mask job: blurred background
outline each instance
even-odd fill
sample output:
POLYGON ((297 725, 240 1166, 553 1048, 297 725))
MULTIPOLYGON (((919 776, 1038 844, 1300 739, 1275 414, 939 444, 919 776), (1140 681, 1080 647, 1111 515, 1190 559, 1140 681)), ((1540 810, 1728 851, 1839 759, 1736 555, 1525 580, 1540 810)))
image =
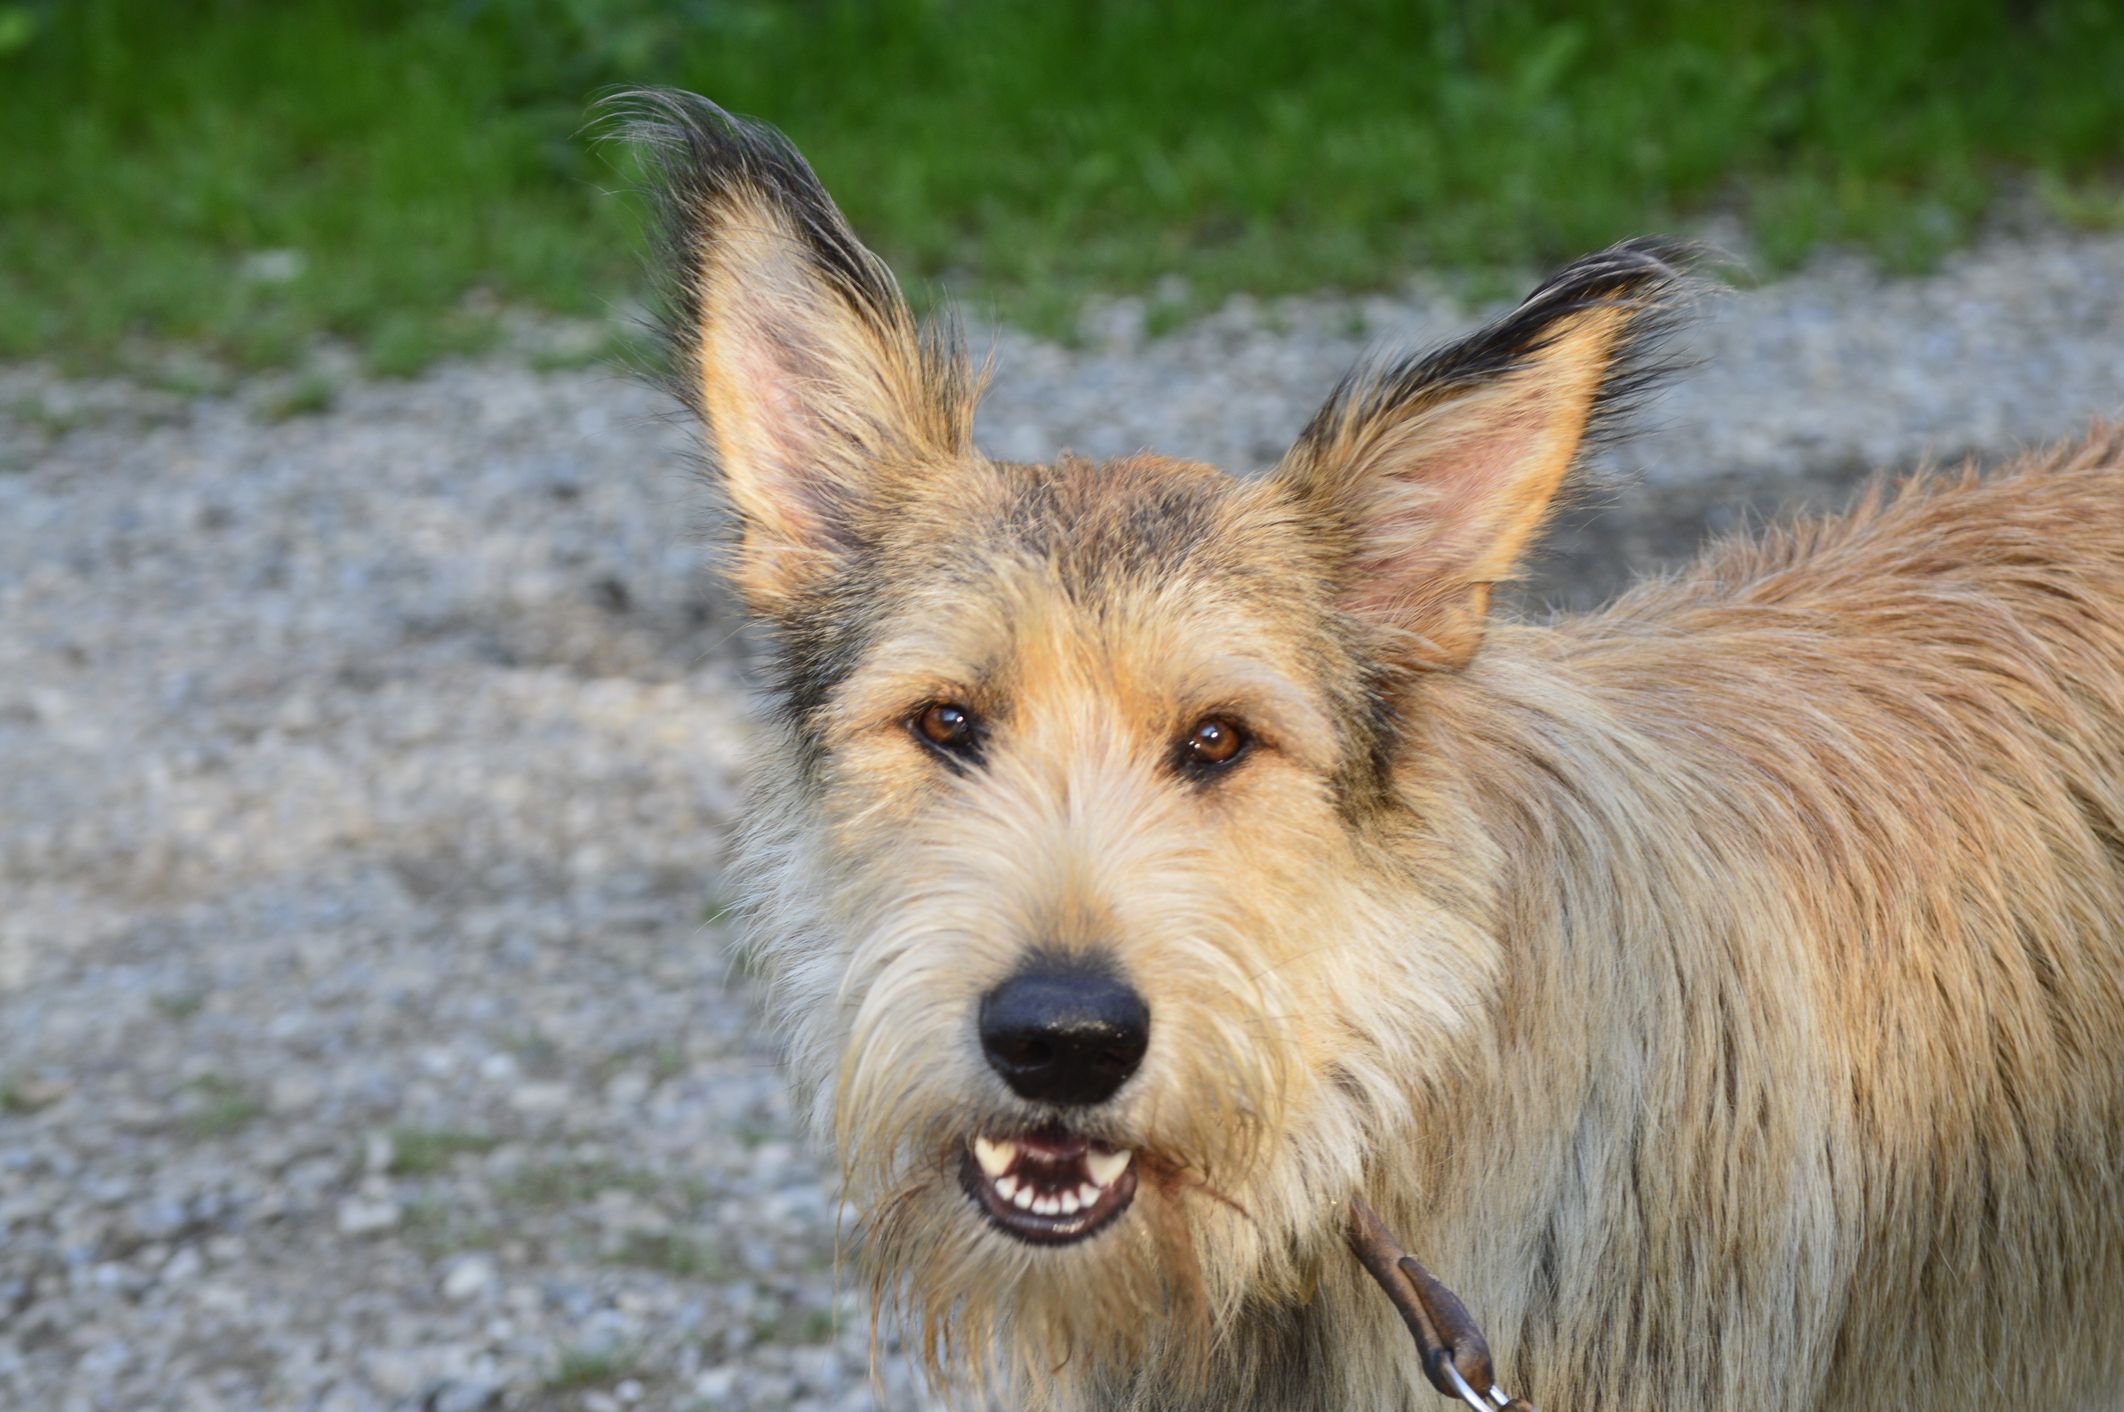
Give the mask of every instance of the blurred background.
POLYGON ((833 1171, 803 1140, 731 939, 724 855, 753 741, 744 633, 707 573, 689 430, 647 383, 632 158, 598 136, 593 101, 611 86, 679 84, 785 128, 920 303, 953 298, 999 366, 979 436, 1002 456, 1160 448, 1250 470, 1272 462, 1354 356, 1461 332, 1563 259, 1647 230, 1707 237, 1740 258, 1740 289, 1707 304, 1682 353, 1694 366, 1597 473, 1516 601, 1519 612, 1581 609, 1717 533, 1844 500, 1866 475, 1967 454, 1997 459, 2124 409, 2124 9, 2111 0, 1304 4, 873 0, 0 0, 0 1407, 77 1409, 912 1408, 932 1405, 885 1338, 874 1379, 863 1290, 836 1261, 833 1171))
POLYGON ((319 332, 352 339, 373 371, 401 374, 493 338, 497 302, 593 316, 634 287, 629 211, 604 193, 627 180, 627 161, 585 139, 588 99, 609 85, 678 84, 786 128, 878 248, 915 282, 940 281, 1023 324, 1061 331, 1086 293, 1166 289, 1156 316, 1176 319, 1231 295, 1383 286, 1415 266, 1518 269, 1716 211, 1736 216, 1765 269, 1785 268, 1825 242, 1851 243, 1901 270, 1928 268, 2009 194, 2064 223, 2115 223, 2124 112, 2124 20, 2109 0, 1531 3, 1073 4, 810 0, 14 0, 1 6, 0 211, 0 354, 108 361, 132 338, 187 340, 247 368, 288 363, 319 332))

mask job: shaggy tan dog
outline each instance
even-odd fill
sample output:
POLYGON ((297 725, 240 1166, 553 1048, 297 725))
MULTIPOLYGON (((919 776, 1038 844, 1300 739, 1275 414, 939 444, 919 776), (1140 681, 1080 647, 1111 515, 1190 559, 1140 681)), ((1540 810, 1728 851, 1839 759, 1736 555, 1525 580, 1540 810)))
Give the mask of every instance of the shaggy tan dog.
POLYGON ((1486 613, 1586 444, 1634 387, 1679 280, 1671 247, 1633 242, 1569 267, 1504 320, 1447 349, 1355 373, 1273 473, 1252 480, 1157 456, 1019 466, 984 459, 969 436, 977 385, 950 330, 927 335, 786 142, 692 98, 644 95, 634 123, 662 177, 681 391, 706 422, 736 527, 732 579, 775 636, 776 727, 747 847, 755 948, 820 1134, 837 1144, 868 1270, 942 1378, 1015 1407, 1380 1410, 1436 1405, 1398 1320, 1344 1248, 1351 1198, 1362 1195, 1484 1321, 1506 1385, 1555 1412, 1657 1408, 2124 1408, 2124 439, 2110 430, 1997 475, 1923 479, 1837 520, 1722 549, 1595 615, 1534 627, 1486 613))

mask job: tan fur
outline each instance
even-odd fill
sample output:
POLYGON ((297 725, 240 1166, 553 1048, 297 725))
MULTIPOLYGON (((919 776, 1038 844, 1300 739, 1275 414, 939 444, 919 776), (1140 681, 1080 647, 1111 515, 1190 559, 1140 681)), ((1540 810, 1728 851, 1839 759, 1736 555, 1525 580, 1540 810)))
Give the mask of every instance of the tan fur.
POLYGON ((1481 620, 1484 592, 1522 550, 1673 276, 1641 246, 1577 266, 1492 330, 1341 394, 1276 474, 1250 481, 1163 458, 1002 465, 892 408, 971 409, 967 382, 937 383, 911 336, 877 339, 876 290, 835 286, 808 172, 767 134, 684 109, 689 160, 773 165, 812 223, 724 219, 730 181, 700 180, 681 251, 711 284, 690 345, 744 532, 739 579, 779 634, 777 731, 745 844, 756 951, 819 1135, 836 1146, 874 1292, 949 1386, 1017 1408, 1429 1408, 1406 1334, 1342 1246, 1348 1198, 1361 1193, 1484 1322, 1507 1385, 1548 1409, 2124 1408, 2124 433, 2112 427, 1993 476, 1925 476, 1840 518, 1725 547, 1597 614, 1541 625, 1481 620), (1137 1153, 1142 1189, 1116 1226, 1064 1248, 1023 1246, 989 1225, 955 1180, 971 1138, 1045 1120, 986 1069, 973 1024, 980 997, 1036 949, 1108 957, 1150 1004, 1150 1052, 1115 1098, 1068 1121, 1137 1153), (1175 775, 1173 743, 1207 712, 1246 723, 1258 745, 1212 784, 1175 775), (963 703, 993 731, 979 764, 949 769, 912 737, 909 719, 934 700, 963 703), (757 379, 757 347, 846 348, 787 386, 757 379), (761 573, 769 542, 805 573, 761 573))

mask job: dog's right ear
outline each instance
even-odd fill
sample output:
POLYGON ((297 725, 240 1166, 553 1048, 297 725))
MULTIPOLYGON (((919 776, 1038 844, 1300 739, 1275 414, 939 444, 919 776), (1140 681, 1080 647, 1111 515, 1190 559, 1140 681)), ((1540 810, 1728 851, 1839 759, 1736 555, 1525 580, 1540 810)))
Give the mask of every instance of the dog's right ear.
POLYGON ((1582 452, 1662 370, 1652 358, 1680 298, 1693 288, 1686 271, 1699 252, 1683 243, 1650 239, 1627 242, 1565 268, 1507 316, 1469 337, 1435 351, 1361 368, 1344 381, 1273 474, 1336 552, 1339 606, 1373 635, 1384 655, 1411 668, 1456 669, 1469 661, 1481 642, 1492 587, 1512 574, 1582 452))
POLYGON ((752 611, 785 619, 831 583, 863 549, 872 525, 921 480, 970 454, 976 386, 954 326, 919 327, 887 267, 859 243, 806 162, 780 134, 687 93, 652 91, 621 94, 607 104, 621 117, 621 132, 644 154, 661 228, 665 335, 678 393, 705 422, 740 536, 730 574, 752 611))

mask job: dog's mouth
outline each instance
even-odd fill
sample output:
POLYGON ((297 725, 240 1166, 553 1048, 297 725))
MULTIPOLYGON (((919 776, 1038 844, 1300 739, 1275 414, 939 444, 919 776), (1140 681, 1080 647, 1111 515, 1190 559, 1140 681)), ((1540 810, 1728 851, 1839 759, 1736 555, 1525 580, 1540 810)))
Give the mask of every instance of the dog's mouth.
POLYGON ((976 1135, 961 1164, 961 1185, 993 1224, 1008 1234, 1031 1244, 1062 1245, 1084 1240, 1111 1224, 1130 1204, 1138 1187, 1133 1153, 1052 1125, 1008 1138, 976 1135))

